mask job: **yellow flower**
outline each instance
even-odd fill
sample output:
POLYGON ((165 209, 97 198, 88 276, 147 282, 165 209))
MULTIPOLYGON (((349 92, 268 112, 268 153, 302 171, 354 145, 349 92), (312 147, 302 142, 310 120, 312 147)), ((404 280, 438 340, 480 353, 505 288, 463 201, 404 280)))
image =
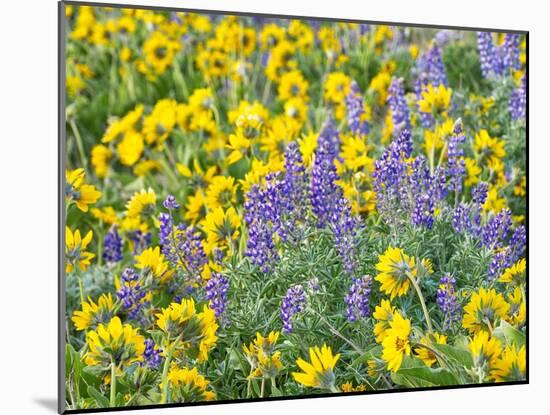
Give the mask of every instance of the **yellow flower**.
POLYGON ((409 341, 409 337, 411 333, 411 325, 410 320, 404 318, 396 311, 395 311, 391 322, 389 323, 390 327, 386 332, 385 336, 382 342, 382 358, 387 364, 387 369, 395 373, 401 366, 404 356, 410 356, 411 348, 409 341))
POLYGON ((95 329, 100 324, 105 324, 109 322, 114 315, 114 310, 115 306, 111 294, 108 294, 102 294, 99 298, 97 304, 89 297, 87 302, 84 302, 81 306, 83 310, 75 310, 73 314, 72 320, 77 331, 89 329, 95 329))
POLYGON ((195 223, 202 219, 206 215, 207 211, 207 200, 202 190, 199 189, 195 194, 188 197, 184 215, 185 219, 195 223))
POLYGON ((388 92, 387 92, 391 82, 391 75, 389 72, 382 70, 377 75, 373 77, 369 85, 369 90, 373 91, 377 94, 378 98, 378 103, 381 107, 386 103, 388 92))
POLYGON ((180 163, 178 163, 176 167, 179 173, 190 181, 190 185, 194 188, 198 188, 203 189, 207 187, 212 181, 216 174, 217 166, 213 166, 209 167, 206 171, 202 168, 198 160, 196 158, 193 162, 193 170, 186 166, 180 163))
POLYGON ((522 177, 518 182, 514 188, 514 195, 522 197, 526 195, 526 176, 522 176, 522 177))
POLYGON ((136 263, 135 267, 146 272, 151 272, 154 277, 159 279, 161 283, 165 282, 173 275, 172 271, 168 269, 168 264, 165 260, 165 255, 160 253, 160 247, 148 248, 142 251, 139 255, 135 256, 136 263))
POLYGON ((256 333, 256 337, 249 347, 243 344, 243 349, 246 358, 251 366, 249 378, 257 378, 259 377, 272 378, 276 377, 282 367, 281 356, 281 352, 273 350, 281 332, 277 332, 271 331, 266 338, 258 332, 256 333))
POLYGON ((422 91, 422 99, 418 101, 419 108, 421 112, 433 114, 434 113, 444 112, 450 107, 452 91, 450 88, 446 88, 444 84, 439 84, 435 89, 430 83, 426 89, 427 90, 422 91))
POLYGON ((423 145, 426 154, 430 155, 432 151, 441 150, 448 139, 448 137, 452 134, 454 123, 449 117, 445 122, 438 126, 435 131, 425 130, 425 141, 423 145))
POLYGON ((91 261, 95 256, 95 254, 85 251, 91 241, 94 233, 90 230, 83 239, 78 229, 73 233, 67 225, 66 230, 65 238, 66 246, 65 252, 66 258, 66 273, 72 272, 77 265, 82 272, 90 265, 91 261))
POLYGON ((262 50, 266 50, 271 49, 276 46, 279 42, 285 38, 285 29, 274 23, 271 23, 264 25, 260 34, 260 45, 262 50))
POLYGON ((475 135, 474 144, 474 150, 480 157, 480 158, 488 161, 494 159, 499 159, 503 158, 506 154, 505 148, 505 142, 496 138, 491 137, 486 129, 482 129, 475 135))
POLYGON ((395 309, 391 304, 389 300, 382 299, 381 304, 375 307, 375 312, 374 310, 373 316, 377 321, 374 327, 374 334, 376 338, 376 342, 381 343, 386 336, 388 330, 389 330, 391 321, 392 321, 395 309))
POLYGON ((108 143, 122 138, 125 133, 129 131, 133 130, 137 123, 141 118, 144 109, 143 105, 137 105, 133 110, 129 112, 122 118, 118 120, 111 121, 107 129, 102 138, 102 143, 108 143))
POLYGON ((506 199, 499 197, 498 190, 497 186, 490 186, 488 191, 486 200, 483 206, 483 210, 487 212, 492 212, 497 213, 506 207, 506 199))
POLYGON ((93 217, 109 225, 114 225, 117 221, 117 216, 116 212, 112 206, 107 206, 102 208, 95 208, 91 209, 91 213, 93 217))
POLYGON ((199 374, 197 368, 195 367, 191 370, 187 368, 179 368, 176 366, 172 366, 169 371, 167 379, 169 383, 170 397, 170 402, 183 403, 191 402, 210 401, 214 400, 216 398, 216 394, 208 388, 209 382, 205 377, 199 374))
POLYGON ((314 132, 302 136, 299 142, 300 152, 301 152, 305 167, 306 166, 310 166, 313 160, 314 153, 317 146, 317 142, 318 134, 314 132))
POLYGON ((117 148, 118 156, 122 164, 126 166, 131 166, 135 164, 140 158, 144 151, 144 147, 143 136, 138 132, 134 130, 130 130, 125 133, 122 140, 118 143, 117 148))
POLYGON ((134 167, 133 171, 136 176, 140 177, 148 175, 150 173, 155 170, 160 171, 161 169, 161 165, 159 161, 155 160, 142 160, 134 167))
POLYGON ((96 203, 101 196, 103 194, 92 185, 86 184, 84 182, 85 176, 85 172, 83 168, 78 168, 72 171, 66 170, 66 185, 65 189, 66 203, 74 202, 79 209, 84 212, 88 212, 88 205, 96 203))
POLYGON ((519 287, 515 287, 515 289, 510 293, 507 296, 510 306, 509 315, 507 321, 516 328, 520 329, 525 326, 526 320, 526 305, 524 301, 524 295, 522 289, 519 287))
POLYGON ((211 110, 214 100, 213 94, 211 88, 198 88, 193 91, 191 96, 189 97, 188 102, 190 109, 194 112, 198 112, 207 111, 211 110))
POLYGON ((145 60, 149 66, 153 68, 158 75, 162 75, 172 63, 176 53, 180 48, 182 43, 170 40, 166 35, 158 31, 154 31, 148 39, 144 42, 143 51, 145 56, 145 60))
POLYGON ((73 76, 67 76, 66 83, 66 87, 68 94, 70 97, 74 97, 77 95, 84 89, 86 85, 85 83, 80 76, 76 75, 71 75, 73 76))
POLYGON ((225 246, 231 241, 233 241, 237 239, 239 235, 239 228, 241 224, 241 219, 233 207, 231 207, 225 211, 220 207, 218 207, 208 213, 203 222, 203 230, 207 235, 207 239, 208 243, 212 244, 225 246))
MULTIPOLYGON (((436 355, 428 348, 420 346, 414 349, 415 354, 429 367, 433 366, 437 361, 436 355)), ((447 336, 438 333, 434 333, 431 335, 429 334, 421 339, 420 342, 422 344, 429 347, 433 344, 447 344, 447 336)))
POLYGON ((304 78, 302 73, 298 70, 290 71, 282 75, 278 87, 278 95, 279 99, 284 101, 288 100, 292 98, 300 98, 307 102, 308 96, 308 89, 309 85, 308 81, 304 78))
POLYGON ((297 98, 291 98, 285 102, 284 107, 285 116, 296 121, 302 125, 306 121, 308 113, 308 108, 303 98, 295 97, 297 98))
POLYGON ((91 151, 91 162, 97 177, 102 178, 106 177, 108 172, 109 166, 109 161, 112 157, 113 153, 109 148, 101 144, 98 144, 93 147, 91 151))
POLYGON ((477 164, 475 160, 471 158, 464 158, 467 176, 465 180, 465 186, 471 186, 476 184, 479 182, 482 170, 477 164))
POLYGON ((513 286, 521 286, 525 284, 526 259, 522 258, 510 267, 506 269, 500 277, 499 282, 510 284, 513 286))
POLYGON ((206 195, 209 208, 214 209, 220 207, 228 207, 236 203, 236 198, 237 186, 233 177, 219 176, 215 176, 212 180, 206 191, 206 195))
POLYGON ((127 62, 131 59, 132 53, 131 49, 126 46, 122 47, 119 53, 119 57, 123 62, 127 62))
POLYGON ((328 75, 324 84, 324 94, 325 100, 333 104, 342 103, 346 100, 345 99, 349 93, 351 84, 351 78, 342 72, 333 72, 328 75))
POLYGON ((173 342, 172 345, 177 351, 180 350, 187 352, 192 358, 197 358, 199 362, 207 361, 210 350, 215 346, 217 339, 216 332, 218 328, 215 317, 214 311, 205 305, 202 312, 196 312, 195 303, 193 299, 182 299, 181 303, 172 303, 155 315, 157 319, 157 325, 167 336, 168 341, 173 342))
POLYGON ((341 354, 333 355, 331 348, 324 343, 320 350, 319 346, 309 347, 310 363, 300 358, 296 360, 296 363, 303 372, 293 372, 292 374, 296 382, 308 387, 326 389, 336 392, 338 391, 335 386, 335 376, 333 370, 341 354))
POLYGON ((408 292, 410 285, 410 278, 414 278, 416 275, 415 258, 407 255, 399 248, 388 247, 384 254, 379 256, 379 261, 376 268, 380 273, 374 278, 381 283, 381 290, 385 293, 389 295, 392 300, 397 296, 403 296, 408 292))
POLYGON ((484 381, 489 371, 494 368, 497 361, 502 352, 502 344, 500 340, 490 336, 488 332, 484 331, 478 331, 470 341, 469 345, 469 349, 473 359, 474 366, 478 371, 479 381, 484 381))
POLYGON ((504 351, 500 357, 493 361, 493 364, 490 373, 490 377, 496 382, 501 382, 520 381, 526 379, 526 349, 524 344, 519 349, 514 345, 509 345, 505 347, 504 351))
POLYGON ((506 318, 509 310, 509 305, 505 300, 502 294, 498 293, 493 289, 487 290, 481 287, 478 291, 473 293, 468 304, 464 308, 464 315, 462 324, 463 328, 468 329, 470 333, 474 334, 485 330, 492 331, 498 321, 506 318))
POLYGON ((228 165, 232 165, 242 159, 248 153, 251 146, 251 141, 243 135, 243 134, 240 130, 235 134, 231 134, 229 137, 229 143, 226 147, 231 150, 231 153, 227 156, 226 161, 228 165))
POLYGON ((143 132, 145 139, 148 144, 156 144, 157 148, 162 148, 164 142, 169 136, 176 124, 176 120, 177 104, 175 100, 169 99, 162 99, 156 103, 151 114, 145 117, 143 121, 143 132))
POLYGON ((133 196, 130 201, 126 205, 126 217, 130 219, 134 219, 140 221, 146 220, 151 217, 155 213, 156 207, 156 196, 155 192, 151 189, 147 190, 143 189, 139 192, 135 192, 133 196))
POLYGON ((129 324, 122 325, 120 318, 115 315, 107 325, 99 324, 97 330, 87 332, 86 339, 89 351, 86 353, 84 361, 89 366, 101 366, 106 369, 112 363, 116 366, 128 366, 133 363, 143 361, 143 353, 145 349, 144 337, 140 335, 138 329, 133 327, 129 324))
POLYGON ((241 101, 238 108, 228 111, 228 120, 230 124, 234 124, 242 134, 245 137, 249 139, 255 138, 259 136, 268 122, 269 118, 269 112, 263 105, 256 101, 251 104, 247 101, 241 101))

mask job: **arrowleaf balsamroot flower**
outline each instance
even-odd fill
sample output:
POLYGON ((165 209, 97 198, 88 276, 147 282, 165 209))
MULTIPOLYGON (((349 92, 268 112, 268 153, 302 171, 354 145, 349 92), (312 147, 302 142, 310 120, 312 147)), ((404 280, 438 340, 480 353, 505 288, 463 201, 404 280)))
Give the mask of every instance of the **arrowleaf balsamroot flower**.
POLYGON ((499 320, 506 318, 510 307, 504 298, 502 294, 496 292, 494 288, 487 290, 481 287, 478 291, 473 293, 468 304, 464 308, 464 315, 462 323, 462 327, 469 330, 470 333, 475 334, 481 331, 487 331, 492 332, 499 320))
POLYGON ((173 275, 173 271, 169 269, 168 264, 165 260, 165 256, 160 251, 160 247, 148 248, 142 251, 139 255, 135 256, 136 263, 134 267, 146 273, 150 272, 159 282, 164 283, 173 275))
POLYGON ((145 338, 141 335, 137 329, 128 324, 123 325, 119 317, 114 316, 108 324, 99 324, 96 330, 87 332, 86 337, 86 341, 89 349, 84 358, 85 363, 90 366, 102 366, 105 370, 111 365, 127 367, 133 363, 142 361, 145 348, 145 338))
POLYGON ((202 375, 198 373, 198 370, 195 366, 193 369, 181 368, 174 366, 169 370, 167 379, 169 383, 170 397, 170 401, 180 403, 207 401, 211 401, 216 398, 216 394, 209 387, 209 381, 202 375))
POLYGON ((281 355, 281 351, 275 351, 275 347, 280 334, 280 332, 271 331, 265 338, 258 331, 254 340, 249 345, 243 344, 243 349, 245 356, 251 367, 249 378, 258 378, 262 377, 269 378, 275 378, 281 369, 282 368, 281 355))
POLYGON ((490 377, 496 382, 508 382, 526 380, 526 349, 525 345, 518 347, 514 345, 507 345, 501 355, 495 360, 493 360, 490 373, 490 377))
POLYGON ((239 230, 241 223, 241 219, 234 208, 232 207, 224 211, 224 208, 218 207, 208 213, 203 222, 203 229, 207 236, 207 240, 209 244, 218 245, 220 248, 225 247, 231 242, 235 240, 239 237, 239 230))
POLYGON ((84 183, 85 177, 85 170, 82 168, 78 168, 71 171, 67 170, 65 175, 66 179, 65 195, 67 204, 74 203, 82 212, 88 212, 88 205, 95 204, 102 194, 102 192, 98 191, 95 186, 84 183))
POLYGON ((96 329, 99 324, 107 324, 115 314, 115 305, 111 293, 107 294, 102 294, 98 299, 97 304, 89 297, 87 302, 84 302, 81 306, 83 310, 75 310, 72 317, 72 320, 75 326, 76 330, 80 331, 90 329, 96 329))
POLYGON ((451 102, 452 89, 445 87, 445 85, 441 84, 434 88, 430 83, 426 90, 422 92, 422 99, 418 103, 421 112, 431 114, 443 112, 449 109, 451 102))
POLYGON ((411 334, 411 324, 410 320, 403 318, 399 312, 395 311, 391 321, 389 324, 389 328, 385 333, 384 339, 382 341, 382 358, 387 364, 387 369, 395 373, 401 366, 404 356, 410 356, 411 352, 410 336, 411 334))
POLYGON ((373 316, 376 321, 374 328, 374 334, 376 338, 376 342, 381 343, 386 336, 387 332, 390 327, 390 324, 393 319, 395 308, 391 305, 390 300, 382 299, 380 305, 376 306, 374 311, 373 316))
POLYGON ((208 360, 208 354, 215 346, 218 338, 216 334, 218 327, 215 316, 215 312, 205 304, 202 312, 197 312, 195 305, 195 301, 192 299, 182 299, 181 303, 172 303, 167 307, 162 309, 156 316, 158 327, 165 333, 167 341, 174 343, 175 348, 185 350, 191 357, 196 358, 201 362, 208 360))
POLYGON ((296 363, 303 372, 293 372, 292 375, 296 382, 308 387, 323 389, 333 391, 338 391, 335 385, 335 381, 334 368, 341 355, 339 354, 333 355, 331 348, 325 344, 320 348, 317 346, 309 348, 310 363, 300 358, 296 360, 296 363))
POLYGON ((66 245, 65 251, 66 261, 66 273, 72 272, 77 267, 83 272, 90 264, 92 259, 95 258, 95 254, 86 251, 86 249, 90 243, 93 237, 93 233, 91 230, 82 238, 79 230, 77 228, 73 233, 68 226, 66 229, 65 239, 66 245))
POLYGON ((500 340, 492 336, 486 331, 478 331, 469 342, 469 348, 473 361, 474 370, 477 377, 478 382, 483 383, 488 376, 489 371, 494 369, 499 358, 502 352, 502 344, 500 340))
POLYGON ((151 217, 155 213, 156 207, 156 196, 155 192, 151 189, 145 190, 144 189, 139 192, 136 192, 127 204, 126 207, 126 217, 129 219, 134 219, 140 222, 145 221, 151 217))
POLYGON ((417 270, 415 264, 415 258, 407 256, 401 248, 388 247, 384 253, 380 255, 376 268, 379 273, 374 279, 381 283, 381 291, 389 295, 391 300, 397 297, 407 294, 411 284, 410 279, 415 277, 417 270))

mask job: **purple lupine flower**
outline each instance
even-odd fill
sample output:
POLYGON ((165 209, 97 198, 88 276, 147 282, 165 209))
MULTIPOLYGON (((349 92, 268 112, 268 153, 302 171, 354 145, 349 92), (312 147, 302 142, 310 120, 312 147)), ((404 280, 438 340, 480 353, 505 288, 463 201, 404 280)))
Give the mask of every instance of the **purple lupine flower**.
POLYGON ((318 147, 315 153, 315 158, 312 173, 310 192, 310 200, 313 212, 317 219, 317 226, 321 228, 325 227, 330 221, 331 216, 333 215, 336 203, 342 196, 342 190, 336 183, 338 177, 334 163, 339 151, 339 136, 330 119, 318 138, 318 147))
POLYGON ((293 330, 293 324, 292 320, 294 315, 304 310, 306 302, 306 297, 304 289, 301 285, 296 285, 289 288, 285 296, 282 301, 280 308, 280 315, 283 325, 283 333, 291 333, 293 330))
POLYGON ((150 246, 152 238, 152 234, 149 232, 144 232, 140 230, 136 230, 128 233, 128 235, 133 245, 133 254, 134 256, 138 255, 150 246))
POLYGON ((477 32, 477 40, 482 74, 487 79, 491 74, 495 72, 495 66, 499 66, 496 62, 498 59, 497 55, 496 55, 492 37, 492 33, 488 32, 477 32))
POLYGON ((354 279, 348 294, 345 298, 345 302, 347 306, 346 317, 349 321, 355 321, 361 318, 367 318, 370 314, 370 310, 368 304, 372 283, 372 278, 366 274, 364 277, 354 279))
POLYGON ((508 234, 512 224, 511 217, 511 211, 508 209, 503 209, 496 215, 487 220, 481 230, 482 244, 491 249, 503 247, 508 237, 508 234))
POLYGON ((145 349, 142 355, 143 359, 143 362, 141 362, 141 366, 145 366, 151 369, 157 369, 160 367, 162 350, 157 348, 153 340, 149 339, 145 339, 145 349))
POLYGON ((289 143, 285 152, 285 174, 282 182, 281 195, 281 225, 277 232, 284 243, 288 240, 294 243, 298 242, 301 238, 299 233, 298 224, 305 221, 307 213, 307 204, 303 202, 307 200, 308 188, 308 175, 303 164, 303 160, 297 142, 289 143))
POLYGON ((488 281, 491 282, 493 281, 503 273, 505 269, 509 267, 511 264, 509 260, 509 254, 510 249, 507 247, 500 250, 495 253, 494 254, 491 260, 487 275, 488 281))
POLYGON ((265 273, 269 272, 279 257, 274 243, 272 225, 266 215, 266 199, 265 192, 260 189, 259 185, 254 185, 248 192, 243 206, 245 210, 244 220, 248 227, 248 237, 245 255, 265 273))
POLYGON ((509 262, 512 264, 518 261, 522 256, 525 250, 527 241, 526 229, 523 225, 519 225, 521 226, 516 227, 510 239, 509 243, 510 251, 510 255, 509 262))
POLYGON ((482 73, 485 78, 493 76, 505 76, 512 70, 520 68, 519 51, 519 35, 508 33, 505 35, 504 42, 501 46, 495 45, 493 41, 493 35, 489 32, 477 32, 478 44, 478 48, 482 73))
POLYGON ((444 324, 446 329, 450 329, 454 321, 460 320, 460 314, 459 316, 460 306, 458 299, 456 284, 456 280, 451 274, 446 274, 440 278, 436 301, 444 315, 444 324))
POLYGON ((213 309, 217 318, 221 318, 225 311, 226 304, 227 300, 227 292, 229 288, 229 280, 222 274, 213 272, 211 277, 206 285, 206 297, 210 302, 210 308, 213 309))
POLYGON ((173 221, 171 215, 163 212, 164 213, 160 213, 158 218, 160 223, 159 232, 159 242, 162 247, 169 245, 171 242, 170 238, 173 231, 173 221))
POLYGON ((482 206, 485 204, 488 193, 488 183, 484 182, 480 182, 477 186, 472 189, 472 199, 473 203, 482 206))
POLYGON ((460 145, 465 142, 466 138, 463 132, 463 127, 461 119, 458 119, 455 123, 453 130, 453 134, 450 136, 448 144, 447 167, 447 175, 451 177, 448 182, 448 189, 455 192, 455 201, 457 201, 458 197, 462 190, 463 184, 463 177, 466 171, 465 168, 465 163, 463 157, 463 151, 460 145))
POLYGON ((394 135, 398 135, 404 128, 410 131, 411 127, 408 105, 405 98, 404 87, 404 82, 403 78, 394 78, 391 83, 388 89, 388 101, 391 113, 394 129, 394 135))
POLYGON ((168 195, 164 201, 163 202, 163 206, 168 210, 175 210, 179 209, 180 206, 173 195, 168 195))
POLYGON ((446 70, 443 61, 440 48, 435 42, 418 60, 420 73, 425 73, 427 82, 435 88, 441 84, 448 86, 448 82, 446 70))
POLYGON ((146 290, 141 281, 140 280, 140 276, 131 268, 126 268, 121 275, 120 288, 117 292, 117 296, 122 302, 122 306, 129 314, 130 319, 143 323, 146 321, 146 317, 142 315, 142 310, 148 304, 144 299, 146 295, 146 290))
POLYGON ((452 224, 454 231, 458 233, 463 233, 469 229, 470 225, 470 207, 463 203, 461 203, 454 209, 453 213, 452 224))
POLYGON ((358 265, 358 261, 356 249, 355 239, 357 231, 358 219, 352 215, 350 203, 345 197, 340 197, 336 202, 330 221, 329 226, 333 233, 335 238, 335 246, 340 257, 343 260, 344 270, 353 276, 358 265))
POLYGON ((358 135, 364 135, 368 134, 370 126, 369 126, 368 122, 361 120, 361 116, 365 113, 364 108, 364 104, 361 90, 355 81, 353 81, 350 87, 350 91, 345 100, 347 111, 348 125, 352 133, 358 135))
MULTIPOLYGON (((162 212, 159 216, 160 228, 159 236, 162 253, 173 268, 180 269, 185 277, 187 287, 191 286, 201 280, 204 266, 209 262, 203 246, 201 235, 195 227, 191 226, 186 227, 182 222, 175 226, 172 217, 172 210, 178 209, 179 205, 173 196, 169 195, 163 203, 163 206, 170 212, 167 214, 162 212)), ((174 280, 171 284, 178 285, 171 288, 176 292, 180 290, 179 282, 174 280)))
POLYGON ((519 35, 512 33, 506 33, 502 47, 502 63, 505 69, 511 69, 515 70, 520 69, 521 65, 520 61, 519 40, 519 35))
POLYGON ((514 121, 524 120, 526 116, 526 106, 527 102, 526 89, 526 78, 524 74, 521 79, 521 85, 517 88, 513 90, 510 96, 508 103, 508 108, 510 112, 511 116, 514 121))
POLYGON ((116 225, 109 230, 104 239, 104 243, 103 260, 111 264, 117 263, 123 259, 122 248, 122 239, 119 234, 117 230, 116 225))
POLYGON ((434 220, 435 205, 446 197, 446 187, 443 169, 437 168, 432 175, 423 156, 418 156, 412 164, 412 170, 409 187, 412 191, 408 192, 414 199, 411 217, 411 222, 416 226, 426 226, 429 230, 433 226, 434 220))

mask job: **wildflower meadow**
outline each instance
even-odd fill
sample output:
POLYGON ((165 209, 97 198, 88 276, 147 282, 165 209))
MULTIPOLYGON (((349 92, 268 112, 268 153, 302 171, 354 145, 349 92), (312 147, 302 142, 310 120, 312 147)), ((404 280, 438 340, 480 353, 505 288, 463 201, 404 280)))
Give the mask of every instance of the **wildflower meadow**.
POLYGON ((65 255, 65 408, 70 410, 379 391, 527 381, 527 168, 526 163, 527 35, 311 20, 82 6, 70 2, 62 7, 65 57, 65 255))

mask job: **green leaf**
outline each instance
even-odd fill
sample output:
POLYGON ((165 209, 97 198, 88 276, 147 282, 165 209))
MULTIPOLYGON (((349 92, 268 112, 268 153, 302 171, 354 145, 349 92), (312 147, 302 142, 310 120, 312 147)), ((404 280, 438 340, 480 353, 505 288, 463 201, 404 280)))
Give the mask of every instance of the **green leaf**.
POLYGON ((352 366, 356 364, 367 364, 368 360, 370 360, 381 355, 382 349, 381 345, 376 345, 354 360, 351 364, 352 366))
POLYGON ((500 338, 505 341, 509 345, 514 345, 520 347, 524 345, 526 340, 525 334, 515 328, 505 321, 501 319, 500 325, 494 330, 493 335, 500 338))
POLYGON ((443 368, 430 368, 426 366, 419 367, 403 368, 392 374, 392 379, 396 384, 413 388, 418 387, 424 387, 443 386, 456 385, 460 383, 454 374, 447 369, 443 368))
POLYGON ((97 389, 92 386, 88 386, 87 390, 90 397, 94 398, 99 408, 100 407, 109 407, 109 399, 101 394, 97 389))
POLYGON ((467 369, 471 368, 473 364, 472 358, 470 353, 466 350, 454 347, 449 345, 443 344, 432 344, 432 347, 447 358, 453 363, 455 363, 464 368, 467 369))

